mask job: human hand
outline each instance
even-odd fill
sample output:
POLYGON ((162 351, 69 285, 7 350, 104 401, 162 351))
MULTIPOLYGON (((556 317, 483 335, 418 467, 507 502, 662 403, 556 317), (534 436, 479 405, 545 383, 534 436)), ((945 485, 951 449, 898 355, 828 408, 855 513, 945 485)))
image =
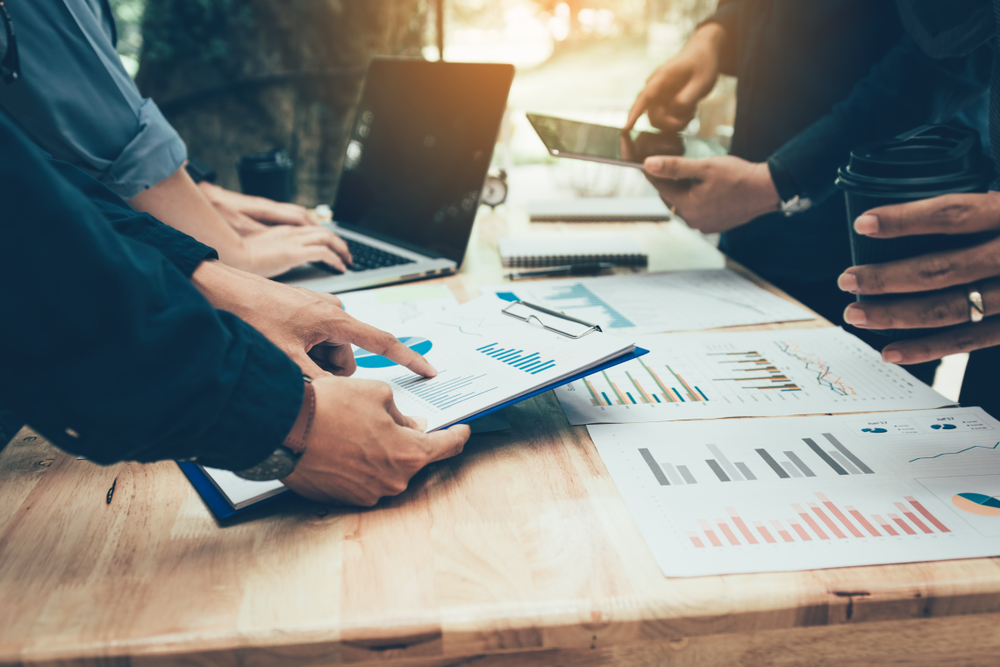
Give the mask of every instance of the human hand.
POLYGON ((345 272, 352 259, 346 243, 337 235, 323 227, 315 226, 299 226, 282 225, 271 227, 242 238, 245 257, 240 266, 253 273, 266 277, 277 276, 303 264, 311 262, 322 262, 341 272, 345 272))
POLYGON ((710 93, 718 78, 720 54, 726 35, 725 29, 719 23, 709 22, 699 28, 682 51, 655 71, 635 101, 629 113, 625 129, 631 130, 643 113, 647 113, 650 123, 655 127, 664 131, 678 132, 686 127, 694 117, 698 102, 710 93))
POLYGON ((255 328, 296 362, 305 374, 313 378, 334 375, 349 376, 356 370, 352 344, 390 359, 418 374, 430 377, 436 376, 436 370, 425 358, 400 342, 392 335, 363 323, 344 312, 337 297, 279 283, 213 261, 201 263, 192 276, 192 282, 215 308, 233 313, 255 328))
POLYGON ((206 181, 198 182, 198 187, 220 215, 237 231, 243 235, 259 232, 269 226, 281 224, 303 226, 318 226, 321 222, 310 209, 294 204, 277 202, 266 198, 247 195, 226 189, 206 181))
POLYGON ((313 382, 316 395, 315 415, 304 453, 292 474, 281 481, 299 495, 321 502, 335 501, 370 507, 386 496, 394 496, 403 492, 414 475, 428 464, 460 454, 470 435, 469 426, 461 425, 428 434, 423 432, 427 422, 402 415, 395 404, 390 387, 382 382, 340 378, 322 378, 313 382))
POLYGON ((662 200, 691 227, 705 233, 722 232, 739 226, 761 215, 779 210, 780 200, 766 163, 752 163, 733 156, 719 156, 703 159, 691 159, 676 157, 648 157, 644 164, 647 178, 658 190, 662 200))
MULTIPOLYGON (((967 248, 939 252, 884 264, 850 267, 838 278, 841 290, 860 295, 906 295, 895 299, 861 302, 848 305, 844 317, 849 324, 865 329, 910 329, 951 327, 945 331, 925 338, 895 342, 886 347, 881 355, 886 362, 901 364, 914 364, 1000 344, 1000 318, 990 318, 976 324, 970 323, 970 307, 966 289, 976 289, 982 294, 985 317, 1000 313, 1000 238, 993 238, 967 248)), ((927 234, 969 234, 1000 230, 1000 192, 983 194, 952 194, 930 199, 873 209, 858 217, 853 226, 859 234, 884 239, 927 234)))

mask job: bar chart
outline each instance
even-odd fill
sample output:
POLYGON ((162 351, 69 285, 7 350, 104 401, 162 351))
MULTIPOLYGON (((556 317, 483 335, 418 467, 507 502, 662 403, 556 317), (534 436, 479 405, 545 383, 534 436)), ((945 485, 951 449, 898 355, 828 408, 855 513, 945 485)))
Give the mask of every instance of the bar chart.
POLYGON ((557 365, 557 361, 544 355, 547 350, 535 351, 523 349, 515 349, 517 346, 503 346, 497 342, 476 348, 476 352, 503 363, 521 371, 532 374, 537 374, 553 368, 557 365))
MULTIPOLYGON (((740 437, 734 442, 726 441, 723 446, 733 455, 729 455, 717 444, 705 443, 698 457, 698 446, 689 441, 683 452, 650 444, 636 449, 636 457, 641 459, 660 486, 675 486, 710 482, 716 483, 746 482, 875 475, 874 469, 832 433, 823 433, 815 437, 796 437, 794 441, 785 434, 768 434, 759 439, 769 443, 788 440, 786 445, 757 447, 758 437, 740 437)), ((628 433, 618 441, 646 440, 649 432, 657 429, 623 425, 622 427, 594 427, 593 432, 604 433, 600 429, 628 433), (639 435, 644 429, 648 434, 639 435)))
POLYGON ((864 415, 823 416, 713 421, 709 430, 703 421, 592 425, 587 430, 652 553, 667 576, 697 576, 749 572, 786 571, 978 557, 1000 553, 1000 467, 994 437, 1000 423, 978 408, 947 409, 919 412, 875 412, 864 415), (947 439, 952 453, 911 464, 915 452, 942 452, 947 439), (969 429, 932 429, 934 423, 966 423, 969 429), (899 427, 907 420, 918 420, 925 433, 899 427), (863 431, 880 423, 890 426, 877 437, 863 431))
POLYGON ((697 519, 698 529, 687 531, 687 535, 695 548, 787 543, 874 537, 898 537, 952 533, 951 529, 914 496, 907 495, 886 505, 881 513, 866 514, 849 504, 839 505, 822 492, 814 492, 811 500, 803 502, 790 502, 788 506, 791 511, 781 518, 763 517, 747 520, 732 506, 723 507, 725 515, 697 519))
POLYGON ((409 373, 402 374, 391 379, 391 385, 404 391, 438 410, 446 410, 498 390, 497 384, 484 373, 465 374, 442 371, 436 377, 427 378, 409 373))
POLYGON ((647 422, 741 416, 779 416, 797 414, 873 411, 903 407, 910 409, 942 407, 950 402, 909 375, 905 370, 883 362, 878 352, 839 328, 802 331, 748 332, 661 335, 644 338, 643 345, 652 351, 649 355, 561 387, 555 392, 572 424, 647 422))

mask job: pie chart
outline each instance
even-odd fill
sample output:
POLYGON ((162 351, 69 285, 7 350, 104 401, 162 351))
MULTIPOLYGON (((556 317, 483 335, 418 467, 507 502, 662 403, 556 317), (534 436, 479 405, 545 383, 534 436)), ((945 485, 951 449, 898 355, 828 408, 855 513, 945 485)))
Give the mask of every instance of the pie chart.
MULTIPOLYGON (((355 352, 355 359, 358 367, 371 369, 380 368, 385 368, 398 365, 393 361, 380 355, 358 348, 355 352)), ((420 354, 425 354, 431 350, 433 345, 431 341, 427 339, 418 337, 402 337, 397 339, 411 349, 420 354)))
POLYGON ((987 495, 976 493, 960 493, 953 496, 951 500, 954 505, 960 509, 969 513, 989 517, 1000 516, 1000 499, 987 495))

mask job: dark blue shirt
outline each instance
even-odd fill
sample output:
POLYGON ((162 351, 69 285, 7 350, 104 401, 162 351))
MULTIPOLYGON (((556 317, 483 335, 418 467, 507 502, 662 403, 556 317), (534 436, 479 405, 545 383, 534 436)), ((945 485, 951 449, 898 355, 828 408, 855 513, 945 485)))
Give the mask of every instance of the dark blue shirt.
POLYGON ((284 440, 298 414, 303 394, 302 374, 292 361, 252 327, 230 313, 213 309, 187 277, 213 251, 146 215, 136 213, 101 184, 67 164, 53 166, 10 120, 0 113, 0 315, 0 404, 61 448, 105 464, 123 460, 147 461, 196 458, 205 465, 233 469, 248 467, 264 459, 284 440))
POLYGON ((727 28, 728 41, 723 58, 724 72, 738 77, 737 110, 731 154, 759 163, 771 159, 776 184, 783 200, 795 194, 813 199, 812 209, 790 217, 777 213, 763 216, 723 235, 721 246, 728 255, 780 286, 792 282, 830 285, 851 262, 846 212, 843 197, 834 191, 835 169, 846 161, 851 148, 878 139, 885 139, 928 122, 946 122, 974 103, 984 110, 990 57, 983 53, 942 61, 930 60, 905 39, 893 0, 722 0, 713 19, 727 28))

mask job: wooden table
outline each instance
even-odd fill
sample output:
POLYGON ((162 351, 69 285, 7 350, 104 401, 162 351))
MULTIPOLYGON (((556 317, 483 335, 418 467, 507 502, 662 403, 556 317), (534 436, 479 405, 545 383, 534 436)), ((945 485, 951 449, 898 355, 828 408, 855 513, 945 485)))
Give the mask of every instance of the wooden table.
MULTIPOLYGON (((508 409, 511 433, 474 436, 460 457, 431 466, 416 477, 407 492, 368 511, 347 511, 287 498, 234 525, 219 526, 173 463, 100 467, 60 452, 26 429, 0 454, 0 665, 127 665, 286 666, 378 663, 404 666, 505 665, 1000 665, 1000 569, 995 559, 792 573, 669 579, 661 574, 584 428, 570 427, 551 393, 508 409)), ((500 278, 495 238, 527 230, 523 217, 486 214, 479 219, 465 272, 447 280, 462 299, 474 295, 474 284, 500 278)), ((632 225, 652 250, 654 269, 722 265, 722 256, 678 223, 632 225)))

